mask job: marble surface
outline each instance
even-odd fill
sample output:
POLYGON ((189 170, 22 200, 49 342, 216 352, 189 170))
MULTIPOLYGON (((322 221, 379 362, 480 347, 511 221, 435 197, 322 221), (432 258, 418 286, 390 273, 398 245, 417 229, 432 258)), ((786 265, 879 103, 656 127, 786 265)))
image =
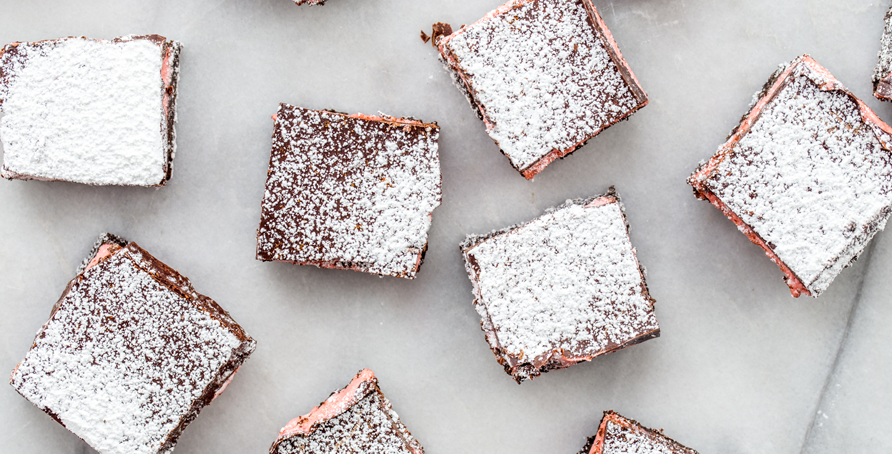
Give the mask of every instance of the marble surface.
MULTIPOLYGON (((651 101, 630 119, 607 130, 573 155, 555 163, 529 183, 509 166, 437 61, 435 50, 417 37, 434 22, 471 23, 501 3, 497 0, 330 0, 325 7, 297 7, 289 0, 163 0, 1 1, 0 43, 78 35, 108 39, 123 34, 158 33, 183 42, 177 154, 172 181, 162 189, 95 187, 64 183, 0 181, 0 366, 11 372, 99 232, 110 231, 129 238, 193 280, 197 290, 217 300, 258 342, 258 348, 223 395, 201 413, 181 437, 176 453, 265 453, 283 424, 308 410, 364 367, 373 369, 401 417, 429 454, 463 452, 575 453, 595 430, 603 410, 612 409, 658 429, 703 453, 888 452, 889 440, 871 434, 892 424, 889 342, 883 328, 891 319, 892 243, 888 232, 879 234, 868 254, 841 274, 821 298, 791 298, 778 269, 715 208, 696 200, 684 180, 700 160, 713 154, 777 64, 808 52, 886 119, 892 121, 892 106, 872 99, 870 81, 888 2, 861 0, 750 0, 742 3, 707 0, 594 0, 651 101), (435 212, 427 259, 415 281, 254 261, 254 246, 275 110, 278 102, 343 111, 411 116, 440 123, 444 202, 435 212), (517 386, 496 362, 484 340, 457 244, 469 233, 481 233, 532 218, 563 200, 599 194, 614 184, 623 196, 640 260, 647 268, 662 330, 661 338, 517 386)), ((89 448, 7 386, 0 386, 0 451, 22 453, 90 453, 89 448)))

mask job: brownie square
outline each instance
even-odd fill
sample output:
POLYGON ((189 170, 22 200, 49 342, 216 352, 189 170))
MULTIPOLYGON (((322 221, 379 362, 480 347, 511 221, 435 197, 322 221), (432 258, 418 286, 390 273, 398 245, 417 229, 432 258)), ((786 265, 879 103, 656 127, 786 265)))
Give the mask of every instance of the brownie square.
POLYGON ((10 43, 0 50, 0 134, 4 151, 1 175, 9 179, 64 181, 100 185, 162 186, 170 179, 175 148, 176 99, 181 44, 157 35, 139 36, 130 35, 109 41, 73 37, 29 43, 10 43))
POLYGON ((433 210, 441 203, 441 179, 438 151, 439 126, 413 120, 382 116, 376 117, 306 109, 282 104, 274 118, 275 130, 258 235, 257 260, 280 261, 326 268, 349 269, 369 273, 414 279, 427 247, 427 236, 433 210))
POLYGON ((348 386, 331 394, 326 400, 308 414, 292 420, 282 429, 278 438, 270 449, 270 454, 424 454, 423 449, 418 441, 412 436, 379 388, 374 372, 366 369, 359 372, 348 386))
POLYGON ((606 195, 584 200, 571 200, 532 221, 480 236, 469 236, 461 246, 475 297, 475 306, 482 318, 481 325, 487 340, 498 361, 518 383, 552 370, 561 369, 659 336, 659 326, 654 313, 654 302, 647 289, 644 270, 639 264, 630 240, 623 206, 618 195, 612 189, 606 195))
POLYGON ((518 171, 530 180, 553 161, 570 153, 606 128, 627 117, 648 103, 647 97, 619 50, 612 36, 590 0, 513 0, 488 14, 479 21, 439 40, 438 44, 442 59, 453 75, 456 85, 464 92, 486 126, 487 132, 518 171))
POLYGON ((874 96, 878 99, 885 101, 892 101, 892 7, 887 12, 884 18, 885 24, 883 36, 881 42, 881 48, 878 54, 878 62, 872 79, 874 87, 874 96))
POLYGON ((730 219, 781 268, 793 296, 808 295, 816 297, 826 290, 835 277, 863 251, 872 237, 884 227, 892 209, 892 129, 827 71, 806 54, 780 67, 756 96, 750 109, 728 140, 708 162, 703 162, 688 180, 699 198, 708 200, 730 219))
POLYGON ((606 411, 602 419, 597 434, 589 439, 586 445, 578 454, 698 454, 695 450, 688 448, 662 434, 662 430, 657 431, 644 427, 637 422, 623 417, 612 411, 606 411))
POLYGON ((211 299, 194 291, 189 280, 159 261, 135 244, 111 235, 103 235, 78 274, 68 285, 25 357, 13 371, 10 383, 19 393, 102 454, 167 453, 172 451, 180 434, 202 409, 224 390, 235 372, 257 345, 224 310, 211 299))

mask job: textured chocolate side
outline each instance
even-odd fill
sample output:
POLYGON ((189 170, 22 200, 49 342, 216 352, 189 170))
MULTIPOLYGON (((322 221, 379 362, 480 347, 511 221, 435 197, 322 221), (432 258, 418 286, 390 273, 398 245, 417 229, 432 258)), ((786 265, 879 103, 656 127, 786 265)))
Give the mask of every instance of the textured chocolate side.
POLYGON ((170 40, 166 40, 164 46, 163 55, 168 52, 172 54, 170 63, 172 72, 172 79, 169 85, 164 88, 168 96, 168 108, 166 118, 166 138, 167 142, 166 153, 167 158, 166 175, 165 179, 162 185, 171 178, 173 169, 173 162, 176 151, 176 135, 175 124, 177 120, 176 108, 176 104, 178 96, 178 82, 180 70, 180 54, 183 46, 178 42, 170 40))

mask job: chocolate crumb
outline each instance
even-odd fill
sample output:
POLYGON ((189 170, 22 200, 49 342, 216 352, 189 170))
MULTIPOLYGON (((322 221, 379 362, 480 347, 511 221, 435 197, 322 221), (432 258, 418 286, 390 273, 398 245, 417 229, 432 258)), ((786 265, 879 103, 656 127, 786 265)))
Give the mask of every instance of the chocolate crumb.
POLYGON ((439 22, 432 25, 432 44, 435 48, 440 37, 451 35, 453 32, 451 25, 444 23, 439 22))
POLYGON ((422 30, 420 34, 420 36, 424 43, 426 43, 430 41, 430 37, 422 30))

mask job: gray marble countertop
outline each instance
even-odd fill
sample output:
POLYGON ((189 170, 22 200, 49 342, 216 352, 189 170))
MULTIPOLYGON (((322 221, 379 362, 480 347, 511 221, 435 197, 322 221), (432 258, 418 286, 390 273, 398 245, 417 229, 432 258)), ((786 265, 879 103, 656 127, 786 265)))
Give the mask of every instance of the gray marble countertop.
MULTIPOLYGON (((438 62, 435 50, 417 37, 434 22, 472 23, 502 0, 330 0, 325 7, 297 7, 289 0, 87 0, 78 2, 3 0, 0 5, 0 43, 77 35, 106 39, 125 34, 157 33, 183 42, 177 153, 172 181, 161 190, 23 181, 0 181, 0 370, 13 370, 99 232, 109 231, 131 239, 192 280, 197 290, 217 300, 258 342, 258 348, 223 395, 203 412, 181 437, 176 453, 264 453, 287 420, 305 413, 364 367, 373 369, 402 419, 430 453, 575 453, 595 430, 603 410, 614 409, 705 453, 890 452, 892 349, 883 327, 892 321, 892 237, 879 233, 868 252, 819 298, 792 299, 777 267, 715 208, 694 198, 684 178, 719 146, 777 64, 808 52, 889 122, 892 106, 874 100, 870 83, 888 2, 813 0, 594 0, 651 101, 628 121, 611 127, 573 155, 553 164, 529 183, 510 167, 438 62), (274 113, 279 102, 341 111, 411 116, 440 123, 444 198, 434 217, 426 261, 415 281, 253 260, 274 113), (640 260, 647 268, 662 330, 661 338, 517 386, 496 362, 483 337, 457 244, 466 236, 528 220, 564 200, 600 194, 612 184, 622 193, 640 260)), ((0 388, 0 451, 23 454, 92 452, 86 445, 6 386, 0 388)))

